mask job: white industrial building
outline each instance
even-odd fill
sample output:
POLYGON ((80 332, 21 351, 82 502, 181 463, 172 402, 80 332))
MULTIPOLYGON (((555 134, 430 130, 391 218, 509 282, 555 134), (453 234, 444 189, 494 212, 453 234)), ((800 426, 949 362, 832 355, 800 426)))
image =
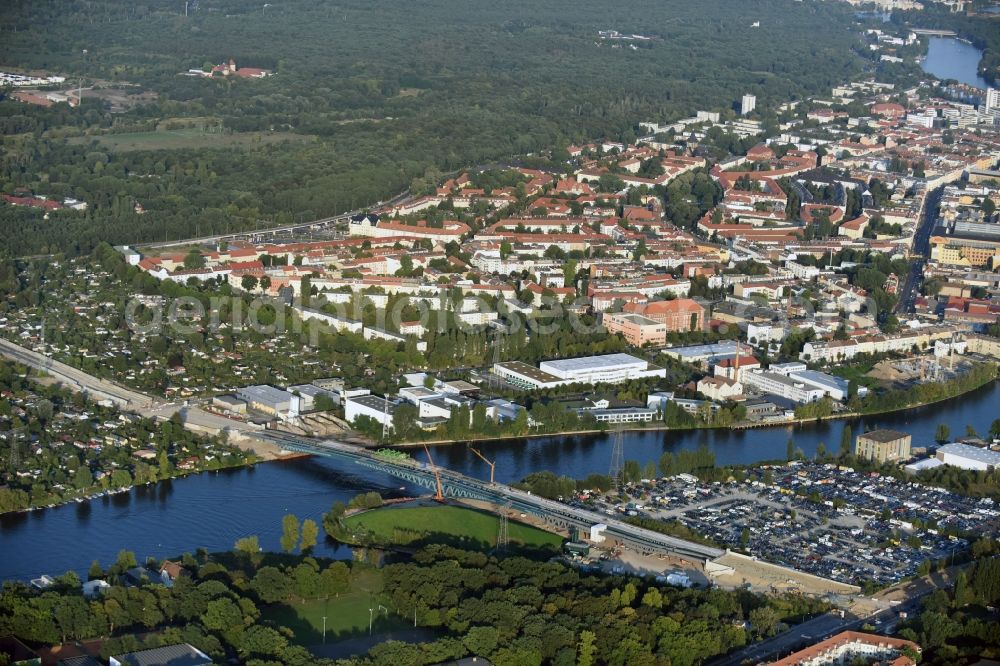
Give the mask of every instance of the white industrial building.
POLYGON ((647 361, 627 354, 617 353, 605 355, 545 361, 539 363, 539 369, 570 383, 619 383, 635 379, 654 377, 665 377, 666 372, 664 368, 650 365, 647 361))
POLYGON ((937 449, 936 457, 944 464, 969 470, 986 471, 1000 467, 1000 452, 960 443, 950 443, 937 449))
POLYGON ((257 385, 238 389, 236 393, 238 398, 242 399, 252 409, 283 418, 295 418, 300 412, 300 398, 287 391, 268 385, 257 385))
POLYGON ((522 362, 515 361, 494 364, 493 373, 501 377, 514 386, 529 390, 546 388, 577 383, 593 384, 600 383, 621 383, 629 380, 652 377, 665 377, 665 369, 650 364, 646 361, 626 354, 617 353, 605 355, 546 361, 541 362, 537 368, 522 362))
MULTIPOLYGON (((765 371, 758 371, 741 374, 744 384, 757 388, 763 392, 783 397, 794 402, 812 402, 826 395, 837 401, 848 400, 849 386, 848 380, 825 373, 808 369, 804 363, 796 362, 789 363, 773 364, 765 371)), ((867 393, 867 388, 858 386, 858 395, 863 398, 867 393)))
POLYGON ((765 371, 746 373, 743 377, 743 382, 745 386, 753 387, 765 393, 778 396, 794 402, 803 403, 813 402, 822 398, 825 392, 821 389, 776 372, 765 371))
POLYGON ((373 395, 364 395, 347 398, 344 403, 346 421, 353 423, 358 416, 366 416, 389 428, 393 428, 393 415, 396 408, 396 404, 384 398, 373 395))

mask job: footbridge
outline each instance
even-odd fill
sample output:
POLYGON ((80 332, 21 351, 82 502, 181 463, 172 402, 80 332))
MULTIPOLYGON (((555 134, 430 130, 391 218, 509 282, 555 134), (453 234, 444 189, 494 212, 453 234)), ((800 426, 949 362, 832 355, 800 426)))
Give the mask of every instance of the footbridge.
POLYGON ((275 431, 265 431, 254 436, 274 443, 285 450, 332 458, 393 476, 415 486, 436 490, 439 475, 443 496, 484 501, 535 516, 558 528, 567 529, 574 527, 587 531, 593 525, 600 523, 607 525, 606 537, 642 554, 668 554, 703 563, 724 555, 723 550, 673 537, 632 525, 592 511, 576 508, 501 484, 481 481, 457 472, 406 458, 386 458, 366 449, 334 440, 322 440, 275 431))

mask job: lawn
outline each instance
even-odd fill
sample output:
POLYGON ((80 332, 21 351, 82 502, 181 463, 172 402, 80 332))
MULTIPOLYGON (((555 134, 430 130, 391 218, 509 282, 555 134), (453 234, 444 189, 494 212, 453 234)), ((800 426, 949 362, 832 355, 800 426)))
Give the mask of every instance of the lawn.
POLYGON ((380 608, 372 596, 364 592, 351 592, 336 597, 273 605, 262 608, 262 618, 291 629, 295 634, 296 642, 305 645, 317 645, 323 642, 323 617, 326 616, 326 642, 330 643, 361 635, 367 634, 369 625, 369 608, 378 612, 373 614, 373 632, 388 631, 408 626, 405 621, 392 613, 380 608))
POLYGON ((315 137, 287 132, 247 132, 233 133, 213 131, 206 131, 200 128, 186 128, 173 130, 163 130, 69 138, 69 143, 88 143, 95 138, 101 146, 116 152, 124 152, 146 150, 247 147, 279 143, 287 141, 301 142, 312 141, 315 137))
POLYGON ((262 618, 293 630, 297 641, 305 645, 322 644, 323 617, 326 616, 326 643, 367 634, 369 625, 369 609, 373 607, 373 631, 389 631, 409 625, 384 607, 380 611, 378 602, 374 601, 382 588, 381 572, 377 570, 356 570, 352 571, 350 591, 328 599, 311 599, 271 605, 261 608, 262 618))
MULTIPOLYGON (((384 543, 410 543, 424 541, 468 541, 470 546, 491 547, 496 545, 499 529, 499 519, 497 515, 469 508, 453 506, 431 506, 427 507, 388 507, 356 514, 345 519, 345 525, 349 530, 362 529, 373 534, 377 542, 384 543)), ((510 543, 533 548, 559 547, 563 540, 561 536, 510 520, 508 530, 510 543)))

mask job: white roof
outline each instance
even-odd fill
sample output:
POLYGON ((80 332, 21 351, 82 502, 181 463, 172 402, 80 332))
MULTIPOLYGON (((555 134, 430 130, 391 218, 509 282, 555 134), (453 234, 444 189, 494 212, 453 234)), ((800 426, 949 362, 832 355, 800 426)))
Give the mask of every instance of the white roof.
POLYGON ((937 458, 926 458, 907 465, 903 468, 910 471, 918 471, 935 468, 945 464, 937 458))
POLYGON ((950 443, 938 448, 938 452, 968 459, 994 466, 1000 466, 1000 452, 960 443, 950 443))
POLYGON ((564 372, 570 372, 588 370, 595 370, 607 368, 613 368, 630 365, 647 365, 647 362, 639 358, 623 353, 546 361, 539 365, 544 366, 564 372))

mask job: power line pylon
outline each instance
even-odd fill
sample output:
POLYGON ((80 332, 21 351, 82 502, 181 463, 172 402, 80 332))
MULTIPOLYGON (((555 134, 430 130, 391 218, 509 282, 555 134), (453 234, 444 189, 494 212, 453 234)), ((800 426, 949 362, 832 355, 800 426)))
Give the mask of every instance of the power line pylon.
POLYGON ((511 509, 511 505, 509 501, 504 507, 500 509, 499 514, 500 521, 497 542, 497 550, 504 551, 509 547, 509 528, 508 513, 511 509))
POLYGON ((614 434, 609 474, 613 489, 617 492, 623 484, 623 478, 622 478, 624 463, 623 440, 624 438, 622 425, 617 423, 614 429, 614 434))
POLYGON ((26 428, 22 427, 13 429, 0 433, 5 439, 9 439, 10 443, 9 460, 9 466, 11 470, 15 470, 19 463, 18 435, 26 428))

